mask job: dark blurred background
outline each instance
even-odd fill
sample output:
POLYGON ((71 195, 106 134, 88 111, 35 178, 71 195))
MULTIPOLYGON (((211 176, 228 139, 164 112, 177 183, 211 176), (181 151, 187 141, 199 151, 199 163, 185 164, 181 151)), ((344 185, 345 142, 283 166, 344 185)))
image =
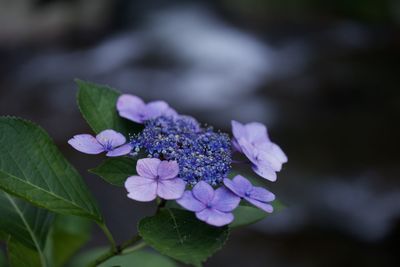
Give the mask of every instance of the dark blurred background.
MULTIPOLYGON (((269 187, 288 208, 284 211, 252 226, 234 232, 225 248, 210 259, 206 266, 295 266, 400 266, 400 186, 399 147, 400 128, 400 0, 338 0, 334 1, 296 0, 139 1, 113 0, 0 0, 0 115, 16 115, 35 121, 48 131, 63 152, 80 170, 98 201, 116 238, 121 241, 134 232, 139 218, 154 211, 154 205, 137 203, 129 200, 124 189, 112 187, 85 171, 102 161, 102 157, 84 155, 73 150, 66 142, 72 135, 91 131, 79 114, 75 99, 76 89, 73 79, 78 78, 111 85, 125 92, 136 94, 147 100, 162 99, 167 101, 181 113, 190 114, 223 130, 230 131, 230 119, 244 122, 259 121, 267 124, 272 138, 287 152, 289 159, 276 183, 270 183, 269 187)), ((101 232, 95 228, 93 240, 85 249, 106 243, 101 232)))

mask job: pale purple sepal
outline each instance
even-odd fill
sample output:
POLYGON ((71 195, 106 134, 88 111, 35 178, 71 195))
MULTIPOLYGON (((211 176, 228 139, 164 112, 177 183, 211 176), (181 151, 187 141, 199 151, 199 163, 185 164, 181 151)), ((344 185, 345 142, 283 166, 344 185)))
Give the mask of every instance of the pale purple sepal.
POLYGON ((122 134, 110 129, 106 129, 108 130, 105 130, 96 135, 96 137, 97 141, 105 147, 108 148, 112 149, 120 146, 126 143, 126 139, 122 134))
POLYGON ((241 147, 242 153, 249 159, 252 164, 252 168, 256 173, 262 177, 271 181, 276 181, 277 178, 276 171, 278 171, 276 159, 269 154, 262 151, 252 146, 244 139, 237 140, 241 147))
POLYGON ((125 155, 130 153, 132 149, 131 145, 126 143, 126 138, 122 134, 110 129, 108 129, 101 132, 95 137, 89 134, 84 134, 76 135, 67 142, 77 150, 84 153, 89 154, 98 154, 103 152, 107 152, 106 156, 113 157, 125 155))
POLYGON ((136 166, 136 168, 138 175, 128 177, 125 183, 125 187, 128 192, 128 197, 135 200, 145 202, 154 200, 158 196, 163 199, 172 200, 181 198, 185 190, 186 184, 182 179, 177 177, 179 171, 179 167, 177 161, 164 161, 154 158, 139 159, 136 166))
POLYGON ((280 171, 283 163, 286 163, 288 159, 279 146, 271 142, 268 134, 266 126, 260 123, 254 122, 246 124, 242 124, 236 121, 232 121, 232 130, 234 138, 232 142, 234 149, 244 154, 251 162, 253 166, 253 170, 259 175, 272 181, 276 181, 276 172, 280 171))
POLYGON ((108 152, 107 152, 106 156, 110 157, 114 157, 121 156, 129 154, 132 150, 132 148, 131 144, 127 143, 129 144, 125 144, 119 147, 115 148, 112 150, 108 152))
POLYGON ((143 100, 136 96, 128 94, 123 94, 118 98, 116 106, 120 116, 129 120, 142 124, 147 120, 155 118, 161 116, 169 116, 173 117, 178 116, 177 112, 169 106, 166 102, 162 101, 156 101, 150 102, 146 104, 143 100))
POLYGON ((176 111, 169 106, 165 101, 152 101, 154 102, 149 102, 146 106, 146 115, 147 119, 150 119, 155 118, 161 116, 168 116, 175 117, 178 115, 176 111))
POLYGON ((79 151, 83 153, 90 154, 98 154, 104 151, 104 147, 98 142, 96 138, 89 134, 78 134, 80 135, 76 135, 68 141, 68 145, 69 144, 74 148, 79 151))
POLYGON ((273 213, 273 207, 269 202, 275 201, 275 195, 264 188, 260 187, 254 187, 247 179, 240 175, 236 175, 232 180, 228 179, 224 179, 224 185, 235 194, 240 197, 246 200, 257 207, 269 213, 273 213))
POLYGON ((145 114, 144 112, 146 105, 143 100, 136 96, 131 95, 127 94, 123 94, 118 98, 117 103, 117 109, 119 113, 120 116, 127 119, 138 123, 142 123, 143 122, 145 118, 145 114))
POLYGON ((224 187, 221 187, 215 190, 208 184, 204 181, 200 181, 193 187, 192 191, 186 191, 181 198, 176 202, 186 209, 195 212, 198 219, 214 226, 223 226, 231 223, 234 218, 232 212, 239 204, 241 198, 237 196, 224 187))

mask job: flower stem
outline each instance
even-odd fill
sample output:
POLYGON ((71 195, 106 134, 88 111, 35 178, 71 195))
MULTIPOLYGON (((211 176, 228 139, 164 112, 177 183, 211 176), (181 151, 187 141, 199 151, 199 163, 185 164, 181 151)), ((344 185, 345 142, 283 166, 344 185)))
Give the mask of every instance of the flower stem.
POLYGON ((148 245, 144 242, 142 242, 138 243, 138 244, 131 247, 129 247, 122 251, 122 255, 124 255, 132 253, 143 248, 147 246, 148 245))
POLYGON ((89 263, 88 267, 95 267, 106 261, 112 257, 116 255, 115 252, 116 251, 109 250, 109 251, 105 253, 98 258, 90 264, 89 263))
POLYGON ((121 252, 119 253, 124 252, 124 250, 131 246, 135 244, 139 241, 143 239, 137 234, 137 235, 132 238, 131 239, 126 241, 119 246, 119 250, 121 252))
POLYGON ((164 208, 166 205, 167 201, 163 199, 160 199, 158 202, 156 213, 156 214, 162 209, 160 208, 164 208))
POLYGON ((128 247, 131 252, 138 250, 146 245, 144 242, 140 243, 136 246, 131 246, 133 245, 142 239, 139 235, 137 235, 132 238, 126 241, 120 245, 115 247, 115 249, 111 249, 102 255, 89 265, 91 267, 95 267, 105 262, 109 259, 115 256, 123 254, 129 254, 125 252, 125 251, 128 247))
POLYGON ((108 228, 105 223, 101 223, 103 224, 99 224, 99 226, 102 230, 106 236, 109 241, 111 248, 112 251, 116 251, 117 250, 116 247, 116 243, 113 237, 113 236, 108 228))
MULTIPOLYGON (((89 265, 89 267, 95 267, 115 256, 128 254, 136 251, 142 248, 148 246, 144 241, 137 243, 142 240, 142 237, 137 234, 132 238, 122 243, 121 245, 117 246, 115 241, 111 233, 107 227, 103 222, 102 224, 98 224, 103 231, 107 237, 111 245, 111 249, 102 255, 89 265)), ((161 208, 165 207, 167 201, 163 199, 157 199, 157 204, 158 202, 156 214, 160 211, 161 208)))

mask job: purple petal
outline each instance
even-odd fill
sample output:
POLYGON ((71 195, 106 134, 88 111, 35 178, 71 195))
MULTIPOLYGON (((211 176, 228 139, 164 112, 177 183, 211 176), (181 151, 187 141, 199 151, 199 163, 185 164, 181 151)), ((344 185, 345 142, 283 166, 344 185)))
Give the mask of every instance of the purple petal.
POLYGON ((126 141, 126 139, 122 134, 110 129, 108 129, 99 133, 96 137, 97 141, 104 146, 107 147, 109 146, 110 149, 123 145, 126 141))
POLYGON ((266 126, 263 124, 256 122, 251 122, 253 123, 249 123, 244 126, 246 130, 248 141, 254 145, 256 145, 263 142, 269 142, 269 138, 267 132, 266 126))
POLYGON ((184 192, 184 193, 180 199, 176 200, 176 202, 184 208, 190 211, 197 212, 198 212, 206 208, 205 204, 204 204, 198 200, 194 197, 191 191, 188 190, 184 192))
POLYGON ((172 117, 174 118, 179 116, 178 112, 174 109, 170 107, 162 113, 164 114, 162 115, 172 117))
POLYGON ((235 139, 232 142, 234 148, 239 151, 244 153, 249 159, 253 164, 257 165, 264 164, 259 161, 266 161, 274 171, 280 171, 283 163, 287 162, 287 158, 283 151, 280 148, 280 147, 270 141, 268 135, 266 126, 260 123, 256 122, 249 123, 245 125, 235 121, 232 121, 232 128, 235 139))
POLYGON ((109 157, 114 157, 121 156, 129 154, 132 150, 132 146, 129 144, 125 144, 110 151, 105 155, 109 157))
POLYGON ((238 175, 234 177, 233 180, 225 179, 224 178, 224 183, 226 187, 236 194, 241 197, 244 197, 246 193, 251 191, 253 187, 251 183, 244 177, 240 175, 238 175))
POLYGON ((87 134, 79 134, 81 135, 76 135, 71 139, 68 142, 72 147, 81 152, 88 154, 98 154, 104 151, 104 149, 102 145, 96 140, 96 138, 91 135, 87 134))
POLYGON ((232 127, 232 131, 233 135, 237 140, 243 138, 247 138, 247 135, 246 130, 244 125, 236 121, 232 120, 231 123, 232 127))
POLYGON ((245 199, 252 204, 257 207, 265 211, 266 212, 271 213, 273 212, 273 208, 272 205, 256 200, 255 199, 249 198, 246 197, 245 199))
POLYGON ((264 147, 251 145, 247 140, 242 138, 237 141, 246 157, 254 164, 258 166, 267 166, 271 168, 276 171, 280 171, 281 167, 282 167, 282 163, 268 151, 261 150, 260 148, 264 148, 266 150, 265 145, 264 147))
POLYGON ((257 146, 260 156, 260 158, 263 158, 271 162, 271 164, 276 171, 280 171, 282 167, 282 164, 287 162, 287 158, 283 151, 281 150, 279 146, 271 142, 267 142, 269 143, 262 143, 257 146))
POLYGON ((234 220, 234 217, 232 213, 227 213, 223 212, 213 209, 205 209, 201 211, 196 213, 196 217, 200 220, 204 221, 208 224, 219 227, 222 226, 229 224, 234 220))
POLYGON ((233 181, 227 178, 226 177, 223 181, 224 185, 235 194, 240 197, 244 197, 244 192, 242 192, 242 188, 238 187, 236 187, 236 186, 233 182, 233 181))
POLYGON ((124 94, 119 97, 117 101, 117 109, 121 117, 125 118, 138 123, 143 123, 146 106, 142 99, 139 98, 139 97, 127 94, 124 94))
POLYGON ((244 177, 240 175, 236 175, 233 179, 233 181, 237 188, 238 187, 243 188, 244 192, 246 192, 252 189, 253 187, 253 186, 249 180, 244 177))
POLYGON ((159 178, 164 180, 168 179, 172 179, 178 176, 179 170, 179 166, 177 162, 175 161, 161 161, 161 162, 158 167, 158 176, 161 177, 159 178))
POLYGON ((129 193, 128 197, 135 200, 145 202, 154 200, 156 197, 157 188, 157 184, 155 180, 139 176, 132 176, 127 179, 125 183, 125 187, 129 193))
POLYGON ((217 189, 216 188, 214 195, 214 197, 211 203, 212 207, 217 210, 224 212, 230 212, 236 208, 239 204, 241 198, 234 194, 226 188, 225 187, 221 187, 217 189))
POLYGON ((193 187, 192 192, 194 196, 195 197, 205 205, 210 204, 214 196, 214 191, 212 187, 207 183, 203 181, 200 181, 193 187))
POLYGON ((275 171, 272 167, 270 162, 265 159, 265 155, 261 153, 256 149, 249 144, 245 139, 241 139, 238 141, 241 146, 243 152, 246 156, 252 163, 253 164, 252 168, 256 173, 262 177, 271 181, 276 181, 276 175, 275 171))
POLYGON ((149 178, 156 178, 158 175, 158 168, 161 162, 159 159, 153 158, 144 158, 146 159, 141 159, 137 161, 136 169, 138 174, 141 176, 149 178))
POLYGON ((160 180, 158 182, 157 195, 162 198, 168 200, 172 200, 181 198, 185 190, 186 184, 181 178, 174 178, 176 179, 160 180))
POLYGON ((163 115, 167 115, 166 113, 170 112, 169 109, 170 109, 168 104, 164 101, 152 101, 154 102, 149 102, 146 106, 146 118, 149 119, 155 118, 160 116, 163 115))
POLYGON ((257 153, 255 149, 246 139, 242 138, 241 139, 237 139, 237 141, 243 153, 253 164, 257 164, 258 162, 255 154, 257 153))
POLYGON ((270 202, 274 200, 275 199, 275 195, 269 191, 264 188, 260 187, 253 187, 253 188, 250 192, 250 198, 263 202, 270 202))
POLYGON ((271 149, 274 156, 282 163, 286 163, 288 160, 287 156, 286 155, 279 146, 273 143, 272 142, 272 147, 271 149))
POLYGON ((267 166, 261 166, 253 165, 252 167, 253 171, 259 175, 260 176, 273 182, 276 181, 277 177, 276 173, 274 170, 267 166))
POLYGON ((272 151, 266 151, 254 150, 254 154, 257 162, 257 165, 265 164, 272 168, 273 170, 278 172, 279 171, 282 169, 282 163, 270 152, 272 151))

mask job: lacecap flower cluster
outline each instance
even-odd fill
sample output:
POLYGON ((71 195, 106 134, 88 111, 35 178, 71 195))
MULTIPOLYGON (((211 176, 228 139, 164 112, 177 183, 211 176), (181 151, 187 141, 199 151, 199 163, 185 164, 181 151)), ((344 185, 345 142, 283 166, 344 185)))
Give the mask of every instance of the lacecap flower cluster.
POLYGON ((179 114, 164 101, 155 101, 146 103, 137 96, 125 94, 119 97, 116 104, 116 108, 120 116, 135 123, 143 124, 144 128, 141 132, 132 134, 128 140, 122 134, 110 129, 104 130, 96 136, 85 134, 76 135, 67 142, 79 151, 89 154, 99 154, 105 152, 108 157, 127 156, 139 158, 136 167, 137 174, 126 178, 125 186, 129 198, 141 202, 152 201, 158 198, 166 200, 175 200, 179 205, 188 210, 194 212, 198 219, 215 226, 223 226, 229 224, 234 220, 233 211, 239 204, 243 199, 270 214, 273 210, 271 203, 275 198, 274 194, 261 187, 253 186, 250 181, 241 175, 237 175, 232 179, 227 178, 234 164, 238 162, 231 159, 236 152, 246 156, 246 161, 240 163, 249 164, 255 173, 266 180, 275 181, 283 163, 287 163, 287 157, 278 145, 271 142, 265 125, 255 122, 244 124, 232 120, 232 137, 220 131, 216 131, 210 126, 204 127, 193 117, 179 114))

